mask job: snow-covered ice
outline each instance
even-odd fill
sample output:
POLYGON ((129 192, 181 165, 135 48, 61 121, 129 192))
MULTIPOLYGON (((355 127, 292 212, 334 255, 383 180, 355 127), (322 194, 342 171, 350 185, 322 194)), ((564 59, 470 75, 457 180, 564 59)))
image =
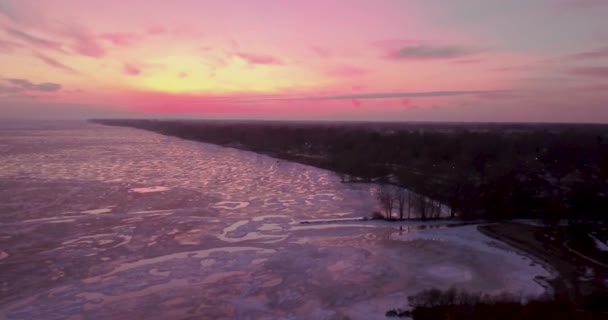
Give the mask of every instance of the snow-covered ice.
POLYGON ((548 278, 554 277, 555 274, 540 264, 534 263, 533 260, 504 244, 492 239, 478 231, 476 225, 438 229, 426 229, 404 234, 393 234, 392 238, 396 240, 411 242, 449 243, 451 248, 458 253, 468 253, 460 257, 446 252, 446 261, 430 267, 426 272, 447 282, 473 281, 474 267, 480 270, 491 270, 504 281, 504 287, 492 293, 499 293, 503 291, 525 295, 540 295, 545 292, 544 282, 539 282, 539 277, 548 278))

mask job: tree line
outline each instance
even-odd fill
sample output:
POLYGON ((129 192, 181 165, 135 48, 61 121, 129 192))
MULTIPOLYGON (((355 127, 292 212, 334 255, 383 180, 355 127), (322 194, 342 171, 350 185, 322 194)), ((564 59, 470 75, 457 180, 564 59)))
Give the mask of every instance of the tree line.
POLYGON ((435 216, 440 203, 446 205, 452 217, 498 219, 525 218, 542 218, 551 223, 563 219, 608 221, 608 127, 600 125, 511 124, 507 125, 451 124, 342 124, 318 123, 189 121, 171 120, 92 120, 97 123, 138 128, 187 139, 250 150, 331 170, 337 173, 344 182, 380 182, 404 187, 412 191, 412 198, 399 205, 399 195, 392 194, 394 203, 390 214, 402 218, 413 212, 428 218, 435 216), (419 207, 407 209, 407 203, 419 207))

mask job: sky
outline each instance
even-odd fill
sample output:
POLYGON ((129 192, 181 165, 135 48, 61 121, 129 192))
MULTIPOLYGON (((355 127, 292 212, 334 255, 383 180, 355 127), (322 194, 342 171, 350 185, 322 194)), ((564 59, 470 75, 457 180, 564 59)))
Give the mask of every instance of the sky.
POLYGON ((0 119, 42 118, 65 119, 101 117, 392 121, 588 122, 608 123, 608 0, 283 0, 103 0, 0 0, 0 119))

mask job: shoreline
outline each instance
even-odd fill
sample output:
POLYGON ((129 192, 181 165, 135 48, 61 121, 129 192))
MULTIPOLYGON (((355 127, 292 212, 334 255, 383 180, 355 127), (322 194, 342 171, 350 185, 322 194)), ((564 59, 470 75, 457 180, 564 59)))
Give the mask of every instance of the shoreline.
POLYGON ((480 225, 476 228, 479 232, 491 238, 507 245, 520 254, 529 258, 536 263, 540 265, 552 275, 552 278, 540 277, 534 281, 540 285, 545 288, 545 289, 549 295, 553 296, 557 294, 558 290, 564 290, 561 277, 563 276, 557 267, 553 263, 542 257, 539 252, 533 252, 533 249, 515 241, 501 233, 495 231, 495 229, 487 228, 495 224, 485 225, 480 225))
POLYGON ((500 242, 506 245, 515 252, 530 259, 535 263, 541 266, 551 275, 550 277, 538 276, 534 279, 536 283, 543 287, 548 295, 554 296, 556 292, 554 285, 561 275, 557 268, 548 261, 544 260, 536 254, 524 249, 523 248, 507 238, 486 228, 489 224, 481 224, 477 226, 478 232, 492 239, 500 242))
POLYGON ((542 279, 553 288, 552 294, 556 297, 566 297, 573 302, 590 292, 599 291, 607 291, 606 286, 602 283, 602 279, 608 276, 608 270, 594 266, 590 267, 588 263, 575 256, 566 248, 561 246, 561 242, 555 244, 542 241, 536 235, 542 228, 514 222, 501 222, 478 226, 478 230, 485 235, 510 246, 544 267, 552 269, 555 277, 551 279, 542 279), (595 278, 585 281, 583 276, 586 269, 595 267, 596 274, 595 278))

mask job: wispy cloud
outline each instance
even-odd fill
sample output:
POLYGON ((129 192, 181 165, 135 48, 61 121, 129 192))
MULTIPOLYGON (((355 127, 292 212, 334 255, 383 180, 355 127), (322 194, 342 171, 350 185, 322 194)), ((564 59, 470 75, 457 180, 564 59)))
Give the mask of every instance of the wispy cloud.
POLYGON ((159 25, 155 25, 151 26, 150 25, 147 29, 146 27, 146 33, 150 35, 158 35, 163 34, 168 32, 168 30, 166 27, 159 25))
POLYGON ((56 83, 46 82, 38 83, 34 83, 26 79, 14 78, 5 78, 4 80, 9 85, 4 85, 0 84, 0 93, 8 93, 12 94, 16 93, 39 92, 53 92, 61 90, 61 85, 56 83))
POLYGON ((567 58, 577 60, 586 60, 601 59, 608 58, 608 47, 602 47, 604 48, 600 48, 592 50, 581 52, 567 56, 567 58))
POLYGON ((527 71, 531 69, 531 66, 525 65, 519 65, 517 66, 509 66, 497 67, 489 69, 489 71, 494 72, 523 72, 527 71))
POLYGON ((77 53, 88 57, 95 58, 100 58, 105 56, 105 50, 96 37, 86 28, 81 26, 70 24, 72 25, 64 25, 61 31, 62 35, 69 38, 71 43, 71 49, 77 53))
POLYGON ((560 0, 562 1, 558 3, 562 8, 569 9, 589 9, 598 7, 603 6, 608 6, 608 1, 604 0, 560 0))
POLYGON ((331 52, 326 48, 318 46, 311 46, 311 50, 321 58, 328 58, 331 56, 331 52))
POLYGON ((138 41, 140 38, 138 35, 130 33, 120 32, 113 33, 105 33, 100 35, 99 37, 104 40, 108 41, 116 46, 125 47, 129 46, 138 41))
POLYGON ((12 86, 8 86, 6 85, 0 84, 0 94, 12 94, 20 92, 20 89, 16 87, 12 86))
POLYGON ((325 74, 329 76, 342 77, 355 77, 364 75, 369 73, 370 71, 369 70, 354 66, 343 65, 343 66, 332 67, 325 71, 325 74))
POLYGON ((65 52, 60 43, 50 40, 45 39, 11 27, 7 27, 5 30, 9 35, 16 39, 21 40, 36 48, 47 50, 52 50, 60 52, 65 53, 65 52))
POLYGON ((265 65, 282 65, 283 61, 280 59, 271 55, 240 52, 234 53, 234 55, 244 60, 250 64, 265 65))
POLYGON ((64 53, 73 53, 95 58, 99 58, 105 55, 105 50, 97 37, 85 27, 74 23, 47 19, 41 10, 40 10, 32 3, 24 1, 8 1, 0 0, 0 14, 9 18, 10 23, 4 27, 6 33, 10 36, 26 43, 36 50, 52 50, 64 53))
POLYGON ((429 45, 429 44, 417 44, 413 45, 408 45, 400 48, 395 51, 389 53, 388 57, 397 60, 429 60, 452 59, 467 57, 477 53, 480 51, 468 47, 460 46, 429 45))
POLYGON ((0 52, 4 53, 8 53, 12 52, 17 48, 18 48, 23 46, 15 42, 3 40, 0 39, 0 52))
MULTIPOLYGON (((155 71, 161 70, 162 72, 166 72, 166 66, 162 64, 158 63, 151 63, 142 61, 135 62, 131 61, 129 62, 124 62, 122 65, 122 71, 126 74, 131 76, 135 76, 152 71, 157 70, 155 71)), ((180 73, 178 76, 182 74, 180 73)))
POLYGON ((269 100, 354 100, 386 99, 403 98, 420 98, 443 97, 486 94, 492 92, 499 92, 495 91, 471 90, 473 91, 435 91, 413 92, 389 92, 373 93, 351 94, 332 95, 314 96, 293 97, 281 98, 272 98, 269 100))
POLYGON ((472 64, 479 63, 483 62, 483 59, 477 58, 473 58, 469 59, 462 59, 454 60, 453 63, 458 64, 472 64))
POLYGON ((141 69, 138 67, 132 64, 128 63, 124 63, 123 66, 123 70, 125 73, 126 74, 132 76, 136 76, 140 74, 141 73, 141 69))
POLYGON ((40 11, 36 9, 37 2, 18 1, 0 0, 0 14, 5 16, 14 23, 21 25, 26 25, 30 26, 37 25, 42 25, 46 23, 46 20, 40 12, 40 11))
POLYGON ((572 68, 568 70, 569 73, 574 75, 590 77, 603 78, 608 78, 608 67, 579 67, 577 68, 572 68))
POLYGON ((62 63, 55 59, 51 57, 44 55, 40 53, 35 53, 32 55, 50 66, 60 69, 69 73, 76 74, 80 73, 79 72, 71 67, 62 63))

